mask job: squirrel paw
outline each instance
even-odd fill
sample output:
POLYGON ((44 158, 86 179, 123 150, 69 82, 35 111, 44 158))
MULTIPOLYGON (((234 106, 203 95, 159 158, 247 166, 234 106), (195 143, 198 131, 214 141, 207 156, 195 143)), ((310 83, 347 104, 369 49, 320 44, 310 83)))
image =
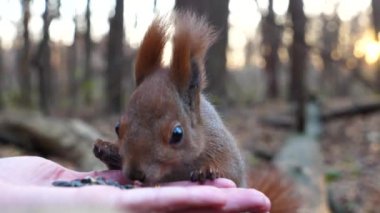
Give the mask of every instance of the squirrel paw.
POLYGON ((117 170, 122 168, 121 167, 122 161, 121 157, 118 152, 118 147, 117 145, 110 142, 104 141, 98 138, 93 148, 93 152, 96 157, 106 164, 109 169, 117 170))
POLYGON ((220 177, 220 175, 218 171, 210 168, 206 169, 203 169, 192 171, 190 175, 190 180, 193 182, 198 182, 203 183, 207 180, 213 180, 219 177, 220 177))

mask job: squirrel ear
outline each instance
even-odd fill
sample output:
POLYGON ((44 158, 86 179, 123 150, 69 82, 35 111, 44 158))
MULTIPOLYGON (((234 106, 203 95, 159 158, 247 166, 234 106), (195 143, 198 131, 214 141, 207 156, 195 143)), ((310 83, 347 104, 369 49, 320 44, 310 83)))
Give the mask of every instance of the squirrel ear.
POLYGON ((180 95, 183 100, 190 108, 192 110, 196 109, 198 105, 199 101, 199 97, 201 89, 201 72, 199 64, 193 59, 190 60, 186 60, 181 63, 181 69, 175 69, 174 70, 172 66, 171 75, 171 79, 174 83, 180 95))
POLYGON ((148 29, 145 35, 141 45, 138 52, 136 61, 135 66, 135 75, 136 85, 139 85, 143 80, 146 77, 161 67, 162 57, 164 47, 167 41, 166 30, 167 32, 167 26, 161 18, 156 18, 148 29))
POLYGON ((200 76, 200 72, 198 64, 195 61, 191 54, 191 45, 192 45, 190 37, 186 34, 187 32, 178 27, 173 37, 173 51, 170 69, 170 77, 172 81, 176 87, 180 95, 183 100, 191 109, 195 109, 195 100, 200 96, 196 94, 199 93, 200 76))
POLYGON ((190 109, 198 109, 200 98, 200 91, 204 88, 206 83, 204 65, 204 59, 208 48, 213 41, 215 36, 211 27, 207 24, 205 19, 197 16, 193 13, 185 11, 176 11, 174 18, 173 52, 172 59, 170 67, 171 73, 170 72, 172 82, 175 84, 181 96, 186 104, 190 106, 190 109))
POLYGON ((187 98, 185 98, 186 103, 190 106, 190 109, 194 110, 198 105, 199 107, 199 102, 201 87, 201 82, 202 80, 200 68, 196 61, 192 59, 191 62, 191 76, 188 87, 187 92, 187 98))
POLYGON ((187 89, 188 87, 191 76, 191 51, 190 46, 191 44, 188 36, 185 36, 183 32, 180 33, 182 34, 176 33, 173 38, 173 51, 170 69, 170 76, 172 81, 181 92, 187 89))

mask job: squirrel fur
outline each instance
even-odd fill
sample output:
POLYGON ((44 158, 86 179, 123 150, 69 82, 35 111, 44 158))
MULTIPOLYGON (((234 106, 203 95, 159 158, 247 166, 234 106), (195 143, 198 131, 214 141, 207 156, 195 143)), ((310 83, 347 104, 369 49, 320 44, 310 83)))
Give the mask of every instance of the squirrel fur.
POLYGON ((94 154, 112 168, 117 168, 119 164, 124 174, 129 179, 138 180, 147 184, 155 184, 172 181, 182 180, 203 181, 220 177, 230 178, 239 186, 245 186, 244 162, 234 139, 223 123, 213 106, 201 92, 206 87, 205 56, 208 49, 216 39, 216 34, 212 27, 208 25, 205 18, 199 17, 190 12, 183 11, 174 13, 170 22, 161 18, 156 18, 149 27, 140 46, 135 63, 135 72, 136 88, 132 94, 125 112, 121 117, 117 129, 118 141, 114 148, 112 144, 99 140, 94 149, 94 154), (163 50, 169 40, 171 28, 173 32, 172 38, 173 48, 171 64, 165 68, 162 63, 163 50), (182 132, 180 140, 175 143, 171 143, 173 135, 178 139, 179 135, 173 130, 182 132), (119 149, 119 153, 114 152, 119 149))
MULTIPOLYGON (((215 109, 202 92, 206 86, 205 57, 208 49, 216 39, 216 34, 213 28, 209 26, 205 19, 187 11, 177 11, 171 18, 171 22, 157 17, 149 27, 139 49, 135 65, 135 73, 136 87, 130 99, 127 107, 116 128, 118 139, 116 144, 98 140, 94 148, 94 154, 111 169, 122 169, 123 173, 128 179, 140 181, 148 185, 155 185, 160 183, 183 180, 202 181, 219 177, 231 179, 239 186, 244 187, 247 182, 245 173, 244 162, 234 138, 225 126, 215 109), (163 51, 170 38, 172 38, 173 49, 171 64, 165 68, 162 63, 163 51), (173 139, 175 135, 175 143, 171 143, 173 139), (179 126, 181 131, 177 131, 179 126)), ((275 180, 282 177, 272 173, 272 181, 266 183, 264 177, 259 185, 254 185, 268 193, 278 194, 278 189, 282 190, 281 182, 275 180)), ((289 200, 276 199, 286 205, 289 200)))

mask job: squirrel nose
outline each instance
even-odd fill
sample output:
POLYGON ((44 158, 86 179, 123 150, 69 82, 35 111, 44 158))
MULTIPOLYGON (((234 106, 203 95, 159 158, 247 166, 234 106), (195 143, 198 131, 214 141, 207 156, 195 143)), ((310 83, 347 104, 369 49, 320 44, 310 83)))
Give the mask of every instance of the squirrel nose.
POLYGON ((145 179, 145 174, 139 170, 136 170, 134 169, 130 171, 129 178, 131 180, 137 180, 141 182, 143 182, 145 179))

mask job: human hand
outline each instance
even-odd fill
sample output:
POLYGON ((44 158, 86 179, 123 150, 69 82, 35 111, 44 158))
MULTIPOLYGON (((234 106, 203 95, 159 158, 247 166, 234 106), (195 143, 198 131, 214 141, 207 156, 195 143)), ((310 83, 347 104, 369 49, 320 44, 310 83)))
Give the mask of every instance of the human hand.
POLYGON ((252 189, 248 189, 236 188, 235 184, 231 181, 226 179, 218 179, 214 181, 210 181, 201 186, 195 183, 185 181, 172 183, 166 185, 158 188, 147 187, 125 190, 121 190, 117 188, 108 186, 89 186, 77 188, 71 188, 51 187, 51 183, 56 180, 70 180, 82 178, 89 176, 95 177, 99 176, 117 181, 122 184, 127 183, 119 171, 109 171, 77 172, 63 167, 51 161, 38 157, 13 157, 0 159, 0 205, 11 208, 18 207, 25 208, 46 206, 50 207, 59 205, 64 208, 74 207, 91 207, 98 210, 101 208, 110 208, 116 210, 126 210, 130 212, 212 212, 238 212, 242 211, 265 212, 269 211, 270 203, 268 199, 259 191, 252 189))

